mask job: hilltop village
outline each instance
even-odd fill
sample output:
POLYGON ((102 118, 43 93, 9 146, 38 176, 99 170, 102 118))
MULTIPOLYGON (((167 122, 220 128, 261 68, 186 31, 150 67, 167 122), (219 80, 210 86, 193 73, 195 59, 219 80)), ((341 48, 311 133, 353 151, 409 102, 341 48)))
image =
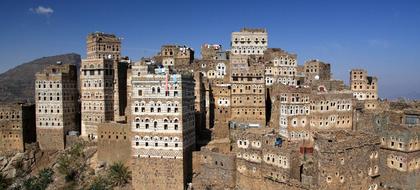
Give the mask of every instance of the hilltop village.
POLYGON ((297 64, 298 56, 283 49, 269 47, 269 36, 265 29, 244 28, 231 34, 231 48, 225 51, 220 44, 202 44, 200 60, 195 58, 194 50, 185 45, 163 45, 157 55, 134 62, 121 54, 121 39, 115 35, 97 32, 89 34, 86 41, 87 55, 79 66, 59 62, 36 74, 35 89, 35 104, 25 103, 5 103, 0 105, 0 153, 24 153, 34 147, 46 152, 67 150, 81 140, 97 146, 96 160, 109 164, 122 163, 129 167, 132 176, 131 189, 288 189, 369 189, 420 189, 420 102, 415 101, 407 102, 382 100, 378 95, 378 78, 359 68, 352 69, 349 74, 349 84, 332 77, 331 64, 316 59, 307 61, 302 65, 297 64))

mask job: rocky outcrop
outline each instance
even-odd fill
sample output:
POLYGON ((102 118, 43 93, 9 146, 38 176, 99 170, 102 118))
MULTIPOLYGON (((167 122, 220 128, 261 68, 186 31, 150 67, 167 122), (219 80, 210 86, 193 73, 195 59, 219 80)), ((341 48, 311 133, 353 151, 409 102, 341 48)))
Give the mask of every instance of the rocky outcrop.
POLYGON ((0 173, 7 178, 15 178, 19 176, 19 175, 23 175, 29 173, 34 166, 37 160, 39 160, 42 155, 42 153, 39 148, 36 144, 32 144, 34 145, 29 145, 27 150, 23 153, 19 152, 14 154, 12 153, 8 153, 10 154, 0 156, 0 173))

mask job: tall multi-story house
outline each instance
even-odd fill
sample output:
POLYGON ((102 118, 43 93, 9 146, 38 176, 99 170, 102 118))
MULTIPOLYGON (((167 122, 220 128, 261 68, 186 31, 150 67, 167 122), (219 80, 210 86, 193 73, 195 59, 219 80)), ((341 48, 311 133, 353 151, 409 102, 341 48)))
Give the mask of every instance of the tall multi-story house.
POLYGON ((138 189, 185 189, 187 182, 191 181, 192 167, 192 151, 195 147, 194 94, 194 83, 192 74, 180 74, 174 73, 161 65, 145 65, 141 62, 133 64, 132 83, 131 111, 132 113, 131 128, 132 136, 131 151, 133 162, 133 188, 138 189))
POLYGON ((87 59, 103 59, 101 58, 117 60, 120 59, 121 55, 120 56, 121 48, 121 43, 120 39, 113 34, 108 34, 99 32, 95 32, 88 35, 87 40, 87 59))
POLYGON ((277 129, 280 135, 287 138, 291 140, 300 140, 309 139, 311 135, 309 128, 310 105, 311 89, 302 87, 298 88, 290 86, 280 84, 273 87, 272 102, 273 102, 272 113, 271 126, 277 129))
POLYGON ((222 50, 222 46, 218 44, 203 44, 201 47, 201 59, 204 60, 218 60, 220 55, 223 53, 222 50))
POLYGON ((351 130, 353 125, 353 109, 354 103, 352 93, 348 91, 343 91, 339 92, 313 92, 310 101, 310 116, 309 114, 310 127, 312 131, 333 130, 339 129, 346 130, 351 130))
POLYGON ((77 74, 77 70, 76 65, 57 63, 56 65, 52 65, 40 72, 36 74, 35 88, 36 104, 36 120, 37 140, 42 151, 43 150, 63 150, 66 146, 66 136, 69 131, 78 131, 78 126, 76 121, 78 109, 78 97, 77 74))
POLYGON ((264 65, 254 64, 248 67, 248 69, 244 69, 232 70, 231 79, 231 120, 239 122, 244 122, 260 126, 266 126, 266 112, 265 108, 266 104, 265 97, 265 88, 264 65))
POLYGON ((275 83, 280 83, 286 85, 297 85, 296 75, 297 73, 297 54, 291 54, 281 49, 277 48, 269 48, 264 52, 265 66, 265 74, 266 86, 270 86, 275 83))
POLYGON ((13 152, 24 152, 26 148, 26 144, 36 142, 35 113, 35 105, 31 104, 23 103, 4 103, 0 105, 0 153, 13 152))
POLYGON ((321 80, 330 80, 331 78, 331 70, 330 65, 329 63, 325 63, 321 61, 314 59, 316 60, 310 60, 304 63, 305 82, 306 84, 310 84, 314 81, 321 80))
POLYGON ((244 28, 237 32, 232 32, 231 39, 231 53, 233 54, 254 55, 263 55, 264 51, 267 49, 268 45, 268 34, 266 30, 264 29, 248 28, 244 28))
POLYGON ((364 104, 365 109, 374 109, 377 107, 378 93, 378 80, 376 77, 372 76, 368 76, 368 74, 366 70, 360 69, 352 69, 350 72, 350 88, 353 92, 354 97, 358 100, 359 100, 365 103, 364 104))
POLYGON ((174 68, 178 70, 188 69, 188 68, 193 61, 194 59, 194 50, 191 48, 184 45, 163 45, 160 52, 159 56, 161 60, 157 60, 159 61, 164 65, 162 66, 174 68))
POLYGON ((215 84, 212 89, 212 94, 214 98, 214 124, 212 137, 215 138, 229 138, 229 129, 228 124, 231 118, 231 85, 229 84, 215 84))
MULTIPOLYGON (((201 91, 196 91, 196 101, 200 97, 202 101, 205 119, 206 122, 201 122, 206 128, 211 129, 217 127, 215 123, 217 113, 215 111, 217 105, 216 99, 220 99, 222 97, 217 97, 221 94, 216 92, 217 86, 229 86, 230 78, 230 70, 231 72, 229 56, 227 52, 223 51, 221 45, 211 45, 205 44, 201 46, 201 51, 203 59, 199 60, 195 60, 193 67, 195 72, 201 72, 201 77, 200 81, 196 79, 196 87, 200 82, 202 87, 201 91), (198 93, 198 92, 202 93, 200 96, 198 93)), ((224 118, 228 119, 225 114, 224 118)))
POLYGON ((86 138, 93 139, 97 139, 97 127, 99 123, 107 121, 122 120, 127 102, 126 82, 127 74, 127 68, 130 61, 127 59, 122 59, 120 55, 121 46, 121 42, 119 38, 113 34, 97 33, 90 33, 87 38, 87 58, 82 60, 80 71, 81 106, 81 135, 86 138))

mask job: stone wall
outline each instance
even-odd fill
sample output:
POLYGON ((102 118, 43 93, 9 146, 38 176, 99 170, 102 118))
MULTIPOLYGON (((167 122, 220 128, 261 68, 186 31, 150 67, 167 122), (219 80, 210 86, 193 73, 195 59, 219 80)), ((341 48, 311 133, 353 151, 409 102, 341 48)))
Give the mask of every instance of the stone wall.
POLYGON ((235 155, 231 153, 230 154, 226 154, 204 148, 198 152, 194 152, 193 156, 194 170, 193 180, 192 182, 194 189, 204 189, 208 188, 213 189, 234 189, 236 182, 236 162, 235 155))
POLYGON ((186 177, 183 169, 184 164, 182 159, 172 159, 150 158, 146 158, 142 159, 133 159, 132 178, 133 176, 132 184, 135 190, 141 190, 158 189, 167 190, 182 190, 185 188, 184 185, 186 181, 186 177))
POLYGON ((35 116, 35 105, 17 104, 4 104, 0 106, 0 153, 11 152, 17 152, 15 151, 23 152, 25 149, 25 143, 32 143, 36 141, 35 116))
POLYGON ((131 150, 130 133, 131 129, 129 124, 125 124, 117 123, 111 122, 113 123, 101 123, 98 127, 98 161, 102 161, 110 164, 118 162, 127 163, 130 158, 131 150))

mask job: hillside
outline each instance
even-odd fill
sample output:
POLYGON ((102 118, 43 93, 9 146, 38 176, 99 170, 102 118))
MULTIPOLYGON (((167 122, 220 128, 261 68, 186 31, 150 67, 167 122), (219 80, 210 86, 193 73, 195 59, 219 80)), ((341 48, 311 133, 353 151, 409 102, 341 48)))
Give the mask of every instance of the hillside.
POLYGON ((67 54, 45 57, 40 58, 27 63, 24 63, 1 74, 0 75, 0 102, 23 101, 27 101, 34 102, 34 86, 35 76, 36 72, 40 71, 50 65, 55 64, 60 61, 64 64, 75 64, 79 66, 81 61, 80 55, 73 53, 69 53, 71 54, 67 54))

